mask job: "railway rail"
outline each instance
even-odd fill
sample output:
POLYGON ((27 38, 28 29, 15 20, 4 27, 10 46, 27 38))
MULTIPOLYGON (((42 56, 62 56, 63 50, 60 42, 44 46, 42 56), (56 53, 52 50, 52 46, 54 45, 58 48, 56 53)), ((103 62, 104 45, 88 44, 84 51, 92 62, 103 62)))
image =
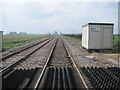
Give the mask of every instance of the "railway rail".
POLYGON ((3 61, 15 55, 23 52, 24 51, 34 47, 35 46, 47 40, 52 39, 50 38, 46 38, 48 39, 41 40, 35 43, 33 43, 29 45, 27 45, 27 46, 20 49, 16 51, 6 55, 2 56, 0 59, 1 60, 3 61))
MULTIPOLYGON (((6 60, 0 63, 4 64, 2 63, 6 62, 4 63, 8 62, 8 64, 5 64, 5 67, 3 64, 2 71, 1 69, 0 73, 5 72, 11 68, 18 64, 27 58, 32 54, 34 53, 48 43, 52 40, 54 39, 47 39, 45 40, 38 44, 37 44, 36 48, 33 44, 33 46, 30 50, 26 51, 25 52, 26 52, 24 56, 24 54, 20 55, 20 56, 17 60, 16 58, 15 60, 14 58, 17 56, 18 56, 19 56, 18 54, 16 55, 16 52, 15 55, 15 56, 12 56, 10 57, 8 61, 6 60), (9 61, 11 60, 10 59, 13 60, 13 58, 14 60, 14 61, 9 61), (23 55, 23 56, 22 57, 22 55, 23 55), (9 63, 9 62, 10 62, 10 63, 9 63)), ((23 52, 20 52, 19 54, 23 53, 23 52)))
POLYGON ((72 54, 68 48, 62 37, 57 36, 59 37, 56 37, 49 54, 44 65, 44 66, 37 68, 38 67, 31 69, 16 69, 9 67, 6 72, 6 70, 1 72, 2 73, 3 89, 9 88, 20 89, 28 89, 40 90, 45 89, 62 90, 60 89, 67 90, 78 90, 83 89, 87 90, 92 89, 103 89, 101 88, 108 89, 113 89, 117 90, 120 88, 119 86, 120 82, 120 78, 118 74, 119 74, 120 68, 112 67, 105 68, 97 67, 78 67, 73 57, 72 58, 72 54))
POLYGON ((76 68, 78 67, 75 67, 75 63, 70 59, 73 57, 67 57, 70 56, 67 50, 67 48, 66 48, 61 40, 61 38, 58 38, 58 42, 56 41, 55 45, 54 45, 50 55, 47 61, 45 66, 44 67, 43 72, 38 80, 38 82, 35 87, 37 89, 64 89, 62 88, 69 89, 73 89, 88 88, 86 84, 83 80, 83 79, 77 69, 76 68), (56 52, 59 55, 61 55, 61 52, 62 54, 63 52, 62 56, 66 57, 63 55, 65 55, 64 53, 67 53, 66 58, 63 58, 59 61, 58 59, 60 58, 56 58, 56 52), (64 49, 64 51, 59 49, 62 48, 64 49), (59 48, 59 44, 60 46, 59 48))

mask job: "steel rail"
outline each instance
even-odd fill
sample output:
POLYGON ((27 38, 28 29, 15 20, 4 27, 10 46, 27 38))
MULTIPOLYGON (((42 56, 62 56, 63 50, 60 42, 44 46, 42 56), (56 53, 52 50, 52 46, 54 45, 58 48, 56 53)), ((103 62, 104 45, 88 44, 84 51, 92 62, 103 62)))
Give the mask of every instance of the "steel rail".
POLYGON ((55 44, 53 46, 47 59, 42 71, 39 77, 38 78, 38 79, 34 87, 34 90, 37 90, 39 85, 40 84, 45 71, 49 62, 54 50, 57 43, 58 38, 57 40, 56 38, 55 44))
MULTIPOLYGON (((79 70, 71 54, 67 47, 66 48, 65 43, 63 43, 64 46, 72 62, 74 67, 75 67, 76 70, 78 74, 80 79, 81 79, 84 86, 86 90, 90 90, 88 88, 88 86, 83 77, 82 76, 82 75, 79 70)), ((61 36, 61 38, 62 38, 62 37, 61 36)))
POLYGON ((27 50, 28 49, 37 45, 47 40, 51 39, 52 38, 49 38, 42 40, 36 43, 32 43, 32 44, 21 49, 7 55, 3 56, 1 57, 3 58, 0 58, 1 61, 3 61, 12 56, 22 52, 23 51, 27 50))
POLYGON ((19 61, 14 62, 13 64, 8 66, 0 71, 0 75, 1 74, 7 71, 11 68, 13 68, 13 67, 21 62, 26 59, 32 54, 39 49, 48 43, 52 40, 54 39, 51 39, 49 40, 48 41, 44 43, 39 47, 33 51, 32 51, 18 60, 19 61))
MULTIPOLYGON (((53 47, 52 48, 50 53, 45 64, 41 73, 34 87, 34 90, 37 90, 39 85, 40 84, 45 71, 47 67, 48 63, 49 62, 54 50, 57 43, 57 39, 53 47)), ((66 44, 63 44, 68 54, 69 55, 73 65, 73 68, 74 66, 79 76, 82 81, 83 84, 86 89, 87 90, 88 90, 88 87, 86 83, 78 69, 76 64, 75 63, 73 58, 68 50, 68 48, 64 45, 66 44)))

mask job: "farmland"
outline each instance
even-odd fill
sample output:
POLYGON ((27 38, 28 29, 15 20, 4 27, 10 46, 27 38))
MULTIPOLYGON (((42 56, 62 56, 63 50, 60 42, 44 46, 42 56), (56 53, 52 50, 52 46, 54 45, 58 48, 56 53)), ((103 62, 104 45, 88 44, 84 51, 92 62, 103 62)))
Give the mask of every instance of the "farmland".
POLYGON ((3 44, 4 42, 3 49, 6 50, 11 49, 11 48, 23 45, 34 41, 39 40, 46 37, 50 37, 50 35, 12 35, 14 36, 10 35, 4 35, 3 38, 3 44))
MULTIPOLYGON (((50 37, 50 35, 13 35, 15 36, 9 35, 4 35, 3 40, 4 45, 3 48, 5 50, 7 50, 17 46, 23 45, 27 43, 29 43, 34 41, 39 40, 45 37, 50 37)), ((65 36, 64 34, 65 38, 73 42, 74 43, 80 48, 82 44, 81 42, 82 40, 82 34, 65 34, 65 36)), ((120 36, 114 35, 113 40, 113 50, 114 52, 118 51, 120 44, 120 36)))

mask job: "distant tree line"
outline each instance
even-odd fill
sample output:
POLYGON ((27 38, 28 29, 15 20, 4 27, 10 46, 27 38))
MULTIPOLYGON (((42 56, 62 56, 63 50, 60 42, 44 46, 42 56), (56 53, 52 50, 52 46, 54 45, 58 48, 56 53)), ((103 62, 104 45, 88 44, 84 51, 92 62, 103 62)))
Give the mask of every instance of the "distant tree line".
POLYGON ((6 35, 28 35, 28 33, 24 32, 18 32, 20 33, 14 32, 10 32, 6 35))
POLYGON ((65 34, 63 35, 67 36, 80 39, 82 40, 82 34, 65 34))

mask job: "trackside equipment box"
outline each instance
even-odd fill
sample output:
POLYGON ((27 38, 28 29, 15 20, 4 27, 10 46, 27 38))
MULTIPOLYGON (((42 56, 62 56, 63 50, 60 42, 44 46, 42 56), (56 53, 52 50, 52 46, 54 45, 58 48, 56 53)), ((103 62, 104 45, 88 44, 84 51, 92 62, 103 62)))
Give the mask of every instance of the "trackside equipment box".
POLYGON ((114 24, 110 23, 89 23, 83 26, 82 27, 82 47, 88 50, 101 49, 112 49, 113 45, 113 32, 114 24))

